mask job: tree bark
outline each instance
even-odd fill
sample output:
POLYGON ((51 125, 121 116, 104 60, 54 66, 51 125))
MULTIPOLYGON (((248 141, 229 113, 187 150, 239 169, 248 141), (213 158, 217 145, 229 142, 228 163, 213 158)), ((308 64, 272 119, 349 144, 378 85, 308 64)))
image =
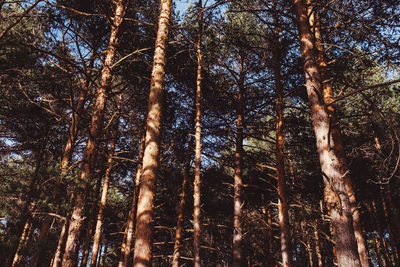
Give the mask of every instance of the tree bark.
POLYGON ((140 142, 140 146, 136 176, 134 183, 133 197, 132 199, 131 208, 129 212, 125 230, 123 243, 121 247, 121 255, 118 267, 124 267, 128 266, 128 262, 131 251, 131 248, 133 236, 133 232, 135 227, 137 204, 138 197, 140 184, 141 175, 143 170, 142 165, 144 151, 145 141, 145 136, 143 135, 140 142))
POLYGON ((15 252, 13 260, 11 266, 12 267, 20 266, 20 262, 22 258, 21 250, 25 245, 30 234, 32 229, 32 221, 29 217, 25 222, 24 226, 17 248, 16 252, 15 252))
POLYGON ((293 265, 292 260, 291 237, 289 227, 288 199, 285 173, 284 152, 283 114, 283 89, 281 73, 280 60, 281 60, 280 51, 278 23, 277 15, 274 12, 274 20, 275 24, 274 34, 275 42, 273 46, 274 51, 273 54, 273 66, 276 97, 276 148, 275 152, 276 158, 276 173, 278 181, 278 210, 280 230, 281 249, 282 259, 282 266, 289 267, 293 265))
POLYGON ((118 0, 116 3, 115 15, 112 21, 110 37, 106 53, 105 61, 102 69, 100 85, 97 91, 93 114, 91 124, 89 136, 84 153, 82 161, 80 180, 83 182, 85 189, 78 189, 73 210, 71 216, 70 226, 69 228, 63 260, 63 266, 70 267, 75 265, 77 254, 78 242, 81 232, 82 225, 84 218, 83 214, 87 196, 88 185, 91 179, 97 154, 97 149, 103 122, 105 104, 107 100, 107 94, 111 83, 112 77, 111 70, 114 59, 118 39, 117 35, 125 13, 125 0, 118 0))
POLYGON ((300 37, 301 54, 303 58, 307 92, 310 103, 316 141, 325 187, 330 193, 325 196, 333 230, 333 235, 336 245, 336 250, 338 265, 347 267, 354 266, 361 266, 356 242, 354 233, 351 210, 346 184, 342 175, 343 165, 336 150, 331 131, 331 120, 326 104, 323 100, 323 95, 321 80, 321 75, 316 61, 315 49, 310 29, 307 13, 307 7, 302 0, 294 0, 294 4, 300 37))
POLYGON ((314 226, 313 224, 314 230, 315 248, 318 261, 318 267, 322 267, 323 265, 321 250, 320 246, 320 242, 318 230, 318 219, 315 219, 314 222, 314 226))
POLYGON ((349 199, 352 215, 354 232, 357 243, 357 247, 360 258, 361 264, 364 267, 370 267, 369 258, 364 237, 363 237, 357 201, 356 199, 349 172, 350 172, 347 162, 344 146, 343 138, 340 127, 338 118, 337 118, 335 110, 335 105, 330 103, 334 99, 332 87, 326 76, 327 64, 325 58, 324 47, 318 24, 319 16, 318 18, 318 11, 316 14, 312 13, 310 15, 310 25, 314 27, 314 31, 317 51, 318 51, 317 58, 322 81, 328 81, 322 83, 324 100, 327 105, 327 110, 329 114, 331 126, 331 133, 334 144, 334 148, 337 153, 342 164, 342 168, 340 170, 344 180, 349 199))
POLYGON ((179 205, 178 214, 177 224, 175 236, 174 251, 172 265, 174 267, 179 267, 180 253, 181 241, 182 237, 183 225, 184 210, 186 202, 186 197, 187 185, 189 178, 190 163, 191 159, 192 149, 192 143, 189 136, 187 153, 183 173, 183 177, 182 186, 179 205))
POLYGON ((100 201, 100 205, 93 239, 92 254, 91 258, 90 267, 96 267, 96 260, 99 248, 101 234, 101 230, 103 222, 104 213, 104 209, 106 205, 110 178, 110 174, 113 166, 113 158, 115 151, 115 146, 117 141, 119 121, 119 114, 115 118, 116 122, 115 128, 113 131, 109 154, 107 161, 107 168, 105 172, 105 176, 103 184, 102 192, 100 201))
MULTIPOLYGON (((60 178, 67 174, 70 162, 72 156, 73 148, 78 132, 78 128, 80 119, 84 110, 85 104, 87 99, 87 95, 91 78, 91 73, 94 63, 94 49, 92 52, 92 58, 87 69, 85 81, 81 84, 83 85, 76 106, 72 111, 73 113, 69 130, 69 134, 65 148, 63 154, 60 166, 60 178)), ((58 240, 57 246, 52 262, 51 267, 58 267, 61 263, 61 258, 66 240, 66 235, 68 232, 69 226, 69 222, 70 214, 67 214, 65 220, 62 225, 61 231, 58 240)), ((70 203, 74 203, 74 193, 70 197, 70 203)), ((59 186, 62 182, 60 180, 56 182, 59 186)))
POLYGON ((200 250, 200 241, 201 225, 200 221, 201 203, 201 157, 201 100, 202 78, 202 49, 201 45, 202 41, 202 28, 203 12, 202 1, 200 0, 198 2, 198 23, 199 31, 198 29, 197 52, 197 67, 196 90, 196 94, 195 103, 196 107, 195 126, 195 162, 194 185, 194 196, 193 229, 193 236, 194 258, 194 267, 200 267, 201 263, 200 250))
POLYGON ((156 182, 158 167, 159 144, 160 134, 164 76, 165 72, 165 59, 166 47, 172 2, 172 0, 161 0, 160 7, 160 12, 157 35, 155 46, 154 58, 148 105, 148 112, 146 126, 146 142, 143 161, 143 173, 141 179, 136 221, 134 263, 134 267, 151 266, 152 252, 153 221, 154 203, 154 198, 156 187, 156 182))
MULTIPOLYGON (((95 190, 92 195, 93 195, 93 200, 89 211, 87 223, 85 236, 83 241, 82 250, 82 257, 80 265, 80 267, 86 267, 89 256, 91 241, 93 231, 95 212, 96 212, 97 202, 99 197, 101 184, 101 180, 103 180, 99 177, 98 177, 95 190)), ((104 145, 104 147, 101 154, 104 154, 105 152, 106 147, 104 145)))

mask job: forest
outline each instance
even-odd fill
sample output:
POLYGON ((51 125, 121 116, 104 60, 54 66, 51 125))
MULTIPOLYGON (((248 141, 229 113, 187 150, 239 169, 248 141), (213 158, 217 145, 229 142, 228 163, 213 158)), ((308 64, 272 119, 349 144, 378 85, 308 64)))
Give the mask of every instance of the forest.
POLYGON ((285 266, 400 267, 400 0, 101 0, 89 1, 67 0, 0 0, 0 266, 103 267, 193 266, 198 267, 285 266))

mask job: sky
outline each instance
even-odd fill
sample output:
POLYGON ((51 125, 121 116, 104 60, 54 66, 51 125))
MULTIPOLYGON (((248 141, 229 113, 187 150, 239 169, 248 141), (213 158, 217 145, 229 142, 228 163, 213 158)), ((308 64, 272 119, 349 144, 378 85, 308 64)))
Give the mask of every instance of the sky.
POLYGON ((177 0, 175 1, 174 1, 176 5, 176 9, 178 10, 180 14, 182 14, 186 11, 190 4, 191 3, 195 1, 189 0, 177 0))

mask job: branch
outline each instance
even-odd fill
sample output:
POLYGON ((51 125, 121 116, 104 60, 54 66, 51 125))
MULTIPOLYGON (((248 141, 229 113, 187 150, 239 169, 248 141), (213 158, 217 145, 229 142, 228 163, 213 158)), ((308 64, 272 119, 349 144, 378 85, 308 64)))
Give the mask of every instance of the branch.
POLYGON ((333 104, 346 98, 354 94, 365 91, 366 90, 382 87, 394 84, 400 82, 400 79, 395 79, 397 80, 389 81, 384 83, 373 85, 368 86, 355 90, 340 97, 335 98, 334 100, 329 103, 327 103, 328 106, 333 104))

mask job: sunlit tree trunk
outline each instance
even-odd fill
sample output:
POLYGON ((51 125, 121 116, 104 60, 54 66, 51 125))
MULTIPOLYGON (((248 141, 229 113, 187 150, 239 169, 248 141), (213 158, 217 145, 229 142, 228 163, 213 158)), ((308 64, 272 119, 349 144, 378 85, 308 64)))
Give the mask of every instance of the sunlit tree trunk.
POLYGON ((132 199, 131 208, 129 212, 125 230, 124 235, 124 239, 121 248, 121 255, 120 260, 118 266, 120 267, 124 267, 128 266, 128 262, 131 251, 131 247, 133 238, 133 234, 135 226, 137 203, 139 191, 141 175, 143 170, 142 166, 144 150, 145 142, 145 136, 142 136, 140 143, 140 147, 138 159, 138 163, 136 175, 134 182, 133 198, 132 199))
POLYGON ((325 188, 329 189, 329 193, 325 197, 333 229, 333 237, 336 244, 336 250, 338 265, 342 267, 361 266, 356 242, 354 234, 351 208, 344 178, 342 173, 343 169, 339 156, 335 148, 335 140, 333 140, 331 130, 331 121, 326 104, 322 98, 323 90, 321 80, 321 74, 316 60, 315 49, 310 29, 307 13, 307 7, 302 0, 294 0, 294 4, 300 37, 300 42, 301 54, 303 58, 307 92, 309 100, 316 139, 317 148, 324 180, 325 188))
POLYGON ((364 238, 362 234, 361 225, 358 206, 351 180, 349 166, 348 168, 344 147, 343 137, 340 128, 339 121, 336 115, 335 109, 335 105, 330 103, 333 99, 333 92, 331 83, 328 81, 326 73, 327 68, 327 64, 325 59, 324 46, 320 32, 318 22, 319 24, 318 9, 310 14, 310 24, 313 28, 313 31, 315 35, 316 44, 316 48, 318 52, 317 59, 321 75, 324 101, 328 105, 327 108, 331 122, 331 133, 335 149, 342 164, 341 173, 344 178, 344 180, 350 203, 352 213, 354 233, 356 238, 358 251, 361 263, 363 267, 370 267, 368 252, 364 238))
POLYGON ((201 226, 200 219, 201 201, 200 197, 201 195, 200 191, 201 181, 201 100, 202 78, 202 50, 201 46, 202 40, 202 18, 203 14, 202 9, 202 2, 203 1, 199 0, 198 5, 198 21, 199 25, 197 45, 197 67, 196 90, 196 94, 195 103, 196 107, 195 126, 195 160, 194 183, 194 196, 193 229, 193 236, 194 258, 194 267, 200 267, 201 263, 200 252, 200 240, 201 226))
POLYGON ((93 240, 92 253, 90 265, 92 267, 96 267, 96 260, 99 248, 101 234, 101 230, 103 222, 104 213, 104 209, 106 205, 109 185, 110 179, 110 174, 113 166, 113 158, 115 151, 115 146, 117 141, 119 121, 119 114, 115 118, 116 122, 115 128, 113 131, 111 144, 109 150, 109 155, 107 161, 107 168, 105 172, 105 176, 103 184, 102 191, 96 225, 93 240))
POLYGON ((192 143, 190 139, 188 142, 188 146, 186 158, 183 173, 183 177, 182 186, 178 211, 178 215, 176 231, 175 236, 174 251, 172 265, 174 267, 179 267, 180 253, 181 243, 183 228, 184 209, 186 204, 187 186, 189 178, 190 164, 192 152, 192 143))
POLYGON ((143 160, 143 173, 141 179, 139 196, 137 210, 135 237, 134 267, 151 266, 152 252, 153 221, 154 203, 154 197, 156 189, 156 181, 158 168, 159 142, 160 136, 163 88, 166 58, 166 48, 172 3, 172 0, 161 0, 160 7, 160 12, 154 56, 153 67, 150 88, 150 92, 148 104, 148 112, 146 126, 146 142, 143 160))
POLYGON ((103 122, 105 104, 107 99, 107 95, 112 79, 111 69, 113 64, 117 43, 117 35, 125 13, 125 0, 119 0, 116 2, 115 15, 112 21, 110 37, 106 53, 104 64, 102 69, 100 85, 97 91, 92 118, 89 136, 83 156, 82 161, 81 174, 80 179, 86 188, 79 189, 76 195, 75 204, 71 216, 71 218, 62 265, 66 267, 74 266, 76 262, 78 244, 84 218, 84 209, 86 202, 88 186, 90 182, 94 167, 97 154, 97 149, 103 122))

